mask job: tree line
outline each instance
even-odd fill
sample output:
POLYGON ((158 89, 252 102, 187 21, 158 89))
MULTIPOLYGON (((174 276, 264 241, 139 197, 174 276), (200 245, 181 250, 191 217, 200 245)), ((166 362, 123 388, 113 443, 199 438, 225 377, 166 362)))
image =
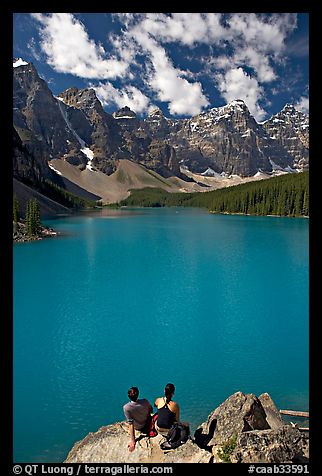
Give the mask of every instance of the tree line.
POLYGON ((64 189, 50 180, 48 179, 44 179, 38 183, 38 187, 39 191, 45 195, 55 201, 69 208, 73 208, 77 209, 82 208, 91 207, 91 208, 96 206, 96 202, 88 199, 82 198, 64 189))
POLYGON ((309 216, 309 171, 295 174, 287 174, 263 180, 255 181, 207 192, 183 193, 170 193, 161 189, 149 188, 138 190, 131 190, 131 195, 126 199, 120 202, 120 206, 132 206, 155 207, 173 206, 202 207, 216 213, 236 213, 258 215, 299 216, 309 216))

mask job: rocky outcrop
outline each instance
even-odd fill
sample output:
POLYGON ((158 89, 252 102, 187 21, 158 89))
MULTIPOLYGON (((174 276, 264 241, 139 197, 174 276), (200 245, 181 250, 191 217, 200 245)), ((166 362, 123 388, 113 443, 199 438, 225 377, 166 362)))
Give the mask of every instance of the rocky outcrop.
POLYGON ((275 405, 272 399, 268 393, 264 393, 260 395, 258 399, 262 406, 265 412, 266 418, 266 420, 270 428, 275 430, 276 429, 280 428, 284 423, 281 415, 275 405))
POLYGON ((40 227, 39 234, 30 236, 27 232, 27 227, 24 222, 18 221, 20 222, 13 222, 13 243, 19 243, 39 240, 50 237, 55 237, 59 234, 55 230, 49 227, 46 227, 42 225, 40 227))
POLYGON ((258 462, 281 463, 293 461, 302 461, 308 458, 308 439, 298 429, 286 424, 282 419, 271 397, 266 392, 258 397, 252 394, 245 394, 237 392, 226 400, 210 414, 206 422, 201 425, 195 432, 195 442, 200 446, 211 451, 214 457, 214 462, 220 462, 224 461, 252 463, 258 462))
POLYGON ((137 434, 137 444, 135 449, 131 454, 127 449, 129 438, 126 422, 121 422, 100 428, 97 432, 91 433, 73 446, 64 463, 101 463, 105 462, 118 463, 212 463, 220 462, 251 463, 302 463, 308 461, 309 442, 308 435, 285 423, 282 419, 271 397, 266 393, 258 397, 252 394, 245 394, 237 392, 228 398, 210 414, 207 420, 198 427, 193 437, 184 444, 176 449, 165 451, 161 450, 160 443, 165 440, 160 434, 153 438, 137 434))
POLYGON ((211 447, 224 444, 235 435, 238 435, 244 431, 268 429, 270 428, 266 419, 266 414, 260 401, 255 395, 251 394, 245 395, 241 392, 237 392, 226 400, 210 414, 206 422, 198 427, 195 434, 195 441, 202 447, 211 447))
POLYGON ((231 453, 231 462, 240 463, 283 463, 302 462, 305 460, 303 452, 303 444, 301 435, 299 430, 288 425, 284 425, 279 428, 274 430, 258 430, 245 432, 240 435, 237 441, 236 449, 231 453))
POLYGON ((210 453, 200 448, 190 440, 182 446, 174 450, 163 452, 160 447, 160 443, 165 440, 160 434, 153 438, 147 437, 138 437, 134 452, 129 452, 127 448, 129 437, 128 429, 126 423, 120 422, 100 428, 97 432, 91 433, 81 441, 75 444, 64 462, 67 463, 116 463, 181 463, 185 462, 196 463, 209 463, 212 458, 210 453))

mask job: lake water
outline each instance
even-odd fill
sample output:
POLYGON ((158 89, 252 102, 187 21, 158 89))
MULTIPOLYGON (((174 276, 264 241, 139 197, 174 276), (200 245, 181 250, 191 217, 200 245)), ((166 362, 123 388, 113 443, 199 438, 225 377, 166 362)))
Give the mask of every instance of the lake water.
POLYGON ((162 394, 165 383, 172 382, 176 387, 175 400, 180 404, 182 420, 189 420, 193 431, 205 420, 210 412, 236 391, 270 394, 279 408, 308 410, 308 219, 214 215, 198 209, 147 209, 143 210, 109 210, 47 221, 47 224, 64 233, 61 237, 14 246, 14 462, 62 462, 74 443, 104 425, 123 420, 122 405, 127 402, 127 391, 130 386, 139 386, 141 396, 152 401, 162 394))

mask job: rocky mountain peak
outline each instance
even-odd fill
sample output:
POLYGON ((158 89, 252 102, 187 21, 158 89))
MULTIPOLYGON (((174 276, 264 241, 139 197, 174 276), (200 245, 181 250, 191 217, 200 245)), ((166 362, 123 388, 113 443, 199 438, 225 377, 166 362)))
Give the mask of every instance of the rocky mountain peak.
POLYGON ((44 80, 40 78, 37 71, 32 62, 27 62, 25 61, 21 58, 14 58, 13 61, 13 70, 14 78, 16 78, 20 77, 19 81, 27 82, 32 81, 41 82, 45 84, 48 89, 49 89, 47 84, 44 80))
POLYGON ((238 113, 245 114, 249 116, 250 114, 249 110, 247 106, 244 101, 240 99, 237 99, 230 102, 226 105, 220 108, 219 108, 222 112, 231 113, 233 114, 238 113))
POLYGON ((79 90, 77 87, 72 87, 68 88, 64 91, 58 95, 59 97, 68 96, 74 96, 78 94, 79 90))
POLYGON ((283 112, 287 114, 291 113, 295 113, 298 112, 294 105, 293 105, 289 103, 288 103, 282 108, 281 112, 283 112))
POLYGON ((13 58, 13 66, 14 68, 27 65, 32 63, 29 63, 25 61, 21 58, 13 58))
POLYGON ((129 108, 128 106, 125 106, 120 109, 112 114, 115 119, 135 119, 136 117, 136 113, 129 108))
POLYGON ((286 104, 282 110, 270 119, 271 120, 277 119, 281 120, 282 119, 296 127, 306 125, 305 127, 308 127, 309 121, 309 115, 298 110, 294 105, 290 104, 286 104))
POLYGON ((294 105, 290 104, 286 104, 282 110, 276 114, 271 117, 268 121, 265 121, 265 123, 277 123, 283 121, 290 124, 294 124, 297 126, 309 123, 309 118, 308 114, 306 114, 296 109, 294 105))
POLYGON ((251 115, 247 106, 243 100, 238 99, 234 100, 223 106, 217 107, 212 108, 205 112, 193 117, 191 120, 195 121, 200 119, 202 120, 206 119, 208 121, 217 122, 223 119, 228 119, 233 117, 238 116, 250 117, 251 115))
POLYGON ((245 100, 240 99, 236 99, 231 101, 226 105, 230 107, 239 108, 248 109, 244 101, 245 100))
POLYGON ((71 87, 60 93, 56 98, 59 98, 68 105, 81 109, 92 108, 97 107, 98 105, 102 106, 101 105, 96 95, 95 90, 91 88, 79 89, 76 87, 71 87))
POLYGON ((156 108, 152 110, 148 115, 148 117, 164 117, 164 115, 161 109, 160 108, 156 108))

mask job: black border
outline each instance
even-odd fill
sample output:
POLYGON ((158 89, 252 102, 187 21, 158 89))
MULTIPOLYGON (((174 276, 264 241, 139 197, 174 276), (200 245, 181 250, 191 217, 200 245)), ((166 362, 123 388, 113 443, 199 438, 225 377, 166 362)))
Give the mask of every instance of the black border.
MULTIPOLYGON (((275 5, 271 2, 264 3, 256 1, 251 7, 243 3, 216 5, 217 4, 206 5, 198 3, 198 11, 210 11, 217 7, 222 12, 242 11, 257 12, 270 11, 279 12, 310 13, 310 197, 310 208, 309 241, 310 291, 309 295, 310 317, 310 463, 312 474, 316 474, 321 452, 319 441, 321 417, 320 387, 321 371, 321 346, 320 342, 322 335, 320 323, 321 319, 322 280, 319 276, 322 260, 319 254, 322 245, 319 213, 322 200, 319 192, 322 186, 322 159, 319 147, 319 133, 322 126, 321 81, 320 69, 322 65, 320 49, 322 12, 316 2, 302 2, 298 5, 293 2, 279 2, 275 5)), ((53 9, 43 2, 17 2, 4 8, 1 13, 1 53, 0 57, 1 65, 0 73, 1 83, 1 110, 2 114, 1 129, 1 160, 0 185, 2 209, 1 245, 0 252, 2 265, 5 269, 5 279, 0 287, 2 308, 1 316, 1 336, 2 340, 1 351, 2 373, 1 400, 3 437, 1 462, 12 475, 13 413, 13 361, 13 334, 12 325, 13 303, 12 281, 13 277, 12 260, 12 170, 11 162, 12 110, 12 14, 18 12, 53 11, 57 10, 57 3, 53 9)), ((248 474, 247 465, 221 465, 214 468, 210 465, 198 465, 197 471, 212 474, 216 471, 221 474, 228 470, 248 474)), ((124 1, 113 9, 118 12, 137 12, 152 11, 152 5, 138 5, 124 1)), ((191 11, 188 3, 182 5, 162 3, 159 8, 163 11, 191 11)), ((77 12, 81 6, 78 2, 64 2, 59 11, 77 12)), ((187 469, 195 469, 189 464, 175 465, 173 474, 185 474, 187 469)), ((92 5, 92 12, 100 12, 102 8, 93 9, 92 5)), ((89 10, 83 8, 84 13, 89 10)), ((152 4, 155 9, 158 5, 152 4)))

